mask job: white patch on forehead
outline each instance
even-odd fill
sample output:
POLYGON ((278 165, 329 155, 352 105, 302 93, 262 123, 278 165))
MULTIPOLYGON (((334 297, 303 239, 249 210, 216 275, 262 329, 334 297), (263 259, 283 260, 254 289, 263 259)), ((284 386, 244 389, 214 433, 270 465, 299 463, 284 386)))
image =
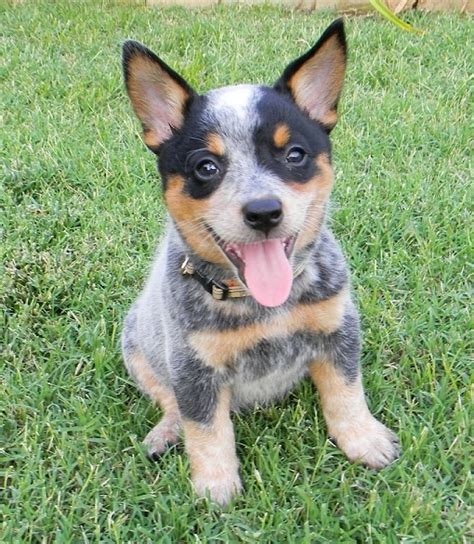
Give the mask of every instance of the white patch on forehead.
POLYGON ((224 142, 227 166, 223 182, 210 198, 210 215, 205 219, 207 223, 222 240, 244 243, 250 243, 261 239, 261 233, 256 233, 243 222, 242 207, 251 200, 270 197, 280 199, 284 205, 285 220, 275 233, 278 238, 296 234, 302 229, 306 216, 306 211, 309 202, 307 194, 294 191, 275 174, 257 160, 255 144, 256 130, 263 120, 259 117, 258 106, 259 100, 264 98, 264 88, 256 85, 238 85, 212 90, 206 96, 208 102, 204 112, 204 120, 210 131, 216 131, 224 142))
POLYGON ((228 164, 226 177, 227 181, 237 178, 242 179, 253 177, 258 167, 255 155, 254 133, 259 121, 257 105, 262 93, 261 88, 256 85, 237 85, 222 88, 211 91, 206 95, 208 103, 204 113, 204 118, 211 128, 217 132, 224 142, 228 164))
POLYGON ((256 111, 255 106, 260 94, 260 90, 258 86, 254 85, 236 85, 218 89, 211 91, 207 94, 209 101, 209 113, 214 114, 220 118, 224 114, 230 114, 242 121, 248 121, 256 116, 256 111))

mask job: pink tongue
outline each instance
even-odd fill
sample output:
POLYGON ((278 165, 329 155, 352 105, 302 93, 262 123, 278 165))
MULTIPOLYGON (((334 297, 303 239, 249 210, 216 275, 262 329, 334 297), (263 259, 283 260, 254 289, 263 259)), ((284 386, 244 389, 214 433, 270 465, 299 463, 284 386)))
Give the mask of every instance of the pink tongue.
POLYGON ((259 303, 265 306, 272 307, 278 306, 282 304, 287 300, 292 286, 293 278, 292 269, 285 253, 283 243, 279 240, 274 239, 261 242, 249 244, 239 244, 239 248, 244 262, 244 273, 246 284, 252 295, 259 303))

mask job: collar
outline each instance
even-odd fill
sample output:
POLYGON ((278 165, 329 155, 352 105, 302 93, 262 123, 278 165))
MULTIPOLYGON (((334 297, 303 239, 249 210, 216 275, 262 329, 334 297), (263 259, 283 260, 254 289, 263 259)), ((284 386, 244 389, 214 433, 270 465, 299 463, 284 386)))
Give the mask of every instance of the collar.
MULTIPOLYGON (((239 298, 251 296, 247 288, 241 285, 240 281, 236 278, 221 281, 217 281, 212 277, 206 276, 199 268, 194 265, 189 256, 186 256, 180 267, 182 276, 190 276, 200 283, 208 293, 210 293, 215 300, 223 301, 232 298, 239 298)), ((294 274, 294 279, 302 273, 306 266, 306 261, 304 260, 297 267, 294 274)))

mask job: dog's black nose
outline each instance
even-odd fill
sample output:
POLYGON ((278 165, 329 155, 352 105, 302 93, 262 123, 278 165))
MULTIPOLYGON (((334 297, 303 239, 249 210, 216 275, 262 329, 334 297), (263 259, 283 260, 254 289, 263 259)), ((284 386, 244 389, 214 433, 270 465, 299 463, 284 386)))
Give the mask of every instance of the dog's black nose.
POLYGON ((266 234, 274 227, 275 227, 281 223, 283 215, 282 205, 280 201, 276 199, 260 199, 251 201, 244 206, 243 211, 245 223, 253 229, 262 231, 266 234))

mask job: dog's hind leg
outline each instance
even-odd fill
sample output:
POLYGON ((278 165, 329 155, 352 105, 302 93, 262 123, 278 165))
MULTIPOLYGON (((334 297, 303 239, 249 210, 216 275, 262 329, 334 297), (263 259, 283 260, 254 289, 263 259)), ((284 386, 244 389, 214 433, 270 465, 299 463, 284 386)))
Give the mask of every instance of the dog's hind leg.
POLYGON ((179 435, 181 428, 181 419, 175 396, 172 390, 161 383, 144 355, 139 351, 127 352, 124 357, 126 366, 131 376, 135 381, 141 390, 154 402, 158 404, 163 411, 163 415, 160 421, 147 435, 144 440, 149 458, 155 459, 165 451, 168 447, 177 443, 179 439, 179 435))
POLYGON ((181 419, 176 399, 172 389, 160 380, 159 374, 155 371, 140 347, 137 335, 137 306, 135 303, 131 308, 125 320, 122 335, 122 352, 125 365, 130 375, 136 383, 141 391, 162 409, 163 415, 158 424, 149 432, 144 441, 149 457, 153 459, 162 454, 168 447, 178 442, 181 428, 181 419))

